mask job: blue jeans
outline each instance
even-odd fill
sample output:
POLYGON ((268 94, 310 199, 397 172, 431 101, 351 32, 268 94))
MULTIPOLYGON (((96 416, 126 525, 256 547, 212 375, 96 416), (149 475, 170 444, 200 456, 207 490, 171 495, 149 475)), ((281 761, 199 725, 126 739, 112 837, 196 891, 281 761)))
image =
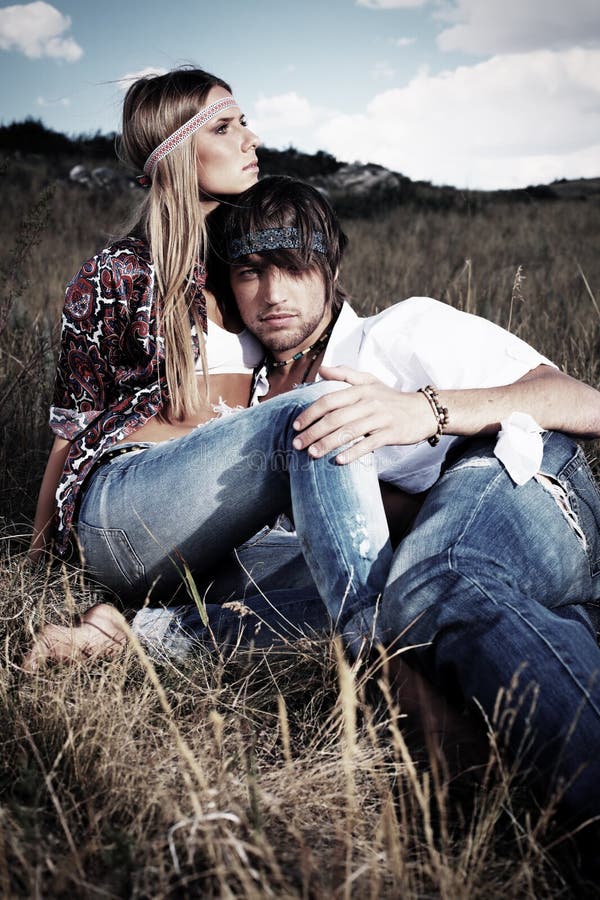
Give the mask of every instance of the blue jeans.
POLYGON ((393 554, 372 456, 349 466, 336 465, 333 454, 318 460, 292 448, 295 432, 291 426, 300 412, 335 385, 324 383, 309 385, 223 419, 214 420, 180 438, 148 447, 140 453, 117 456, 95 470, 85 488, 78 516, 77 535, 88 574, 130 605, 140 605, 149 597, 152 604, 187 601, 185 572, 200 580, 246 540, 291 506, 301 547, 322 600, 354 652, 373 624, 371 613, 385 582, 393 554))
POLYGON ((493 442, 485 440, 471 442, 431 489, 411 531, 396 552, 381 605, 378 636, 387 644, 407 648, 405 658, 452 700, 474 704, 500 729, 511 758, 539 775, 544 794, 558 787, 564 792, 563 810, 578 817, 600 814, 600 650, 598 644, 600 581, 600 494, 580 448, 564 435, 546 432, 542 468, 546 481, 533 480, 517 487, 493 453, 493 442))
POLYGON ((312 579, 295 533, 277 525, 272 528, 266 527, 222 561, 217 570, 208 574, 199 584, 204 598, 205 622, 194 604, 164 607, 145 607, 137 613, 131 627, 153 657, 183 661, 200 648, 225 656, 237 648, 297 648, 302 638, 316 638, 334 633, 334 625, 312 579))

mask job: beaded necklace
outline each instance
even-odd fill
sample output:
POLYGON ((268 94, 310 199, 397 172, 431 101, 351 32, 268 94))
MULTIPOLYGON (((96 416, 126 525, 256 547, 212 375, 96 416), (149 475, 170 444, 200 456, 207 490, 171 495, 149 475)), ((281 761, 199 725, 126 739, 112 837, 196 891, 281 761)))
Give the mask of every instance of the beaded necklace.
POLYGON ((312 351, 316 351, 315 357, 325 346, 331 334, 331 327, 323 333, 315 343, 303 350, 299 351, 290 358, 286 360, 276 360, 269 354, 267 361, 267 366, 270 371, 276 368, 284 367, 300 359, 312 351))

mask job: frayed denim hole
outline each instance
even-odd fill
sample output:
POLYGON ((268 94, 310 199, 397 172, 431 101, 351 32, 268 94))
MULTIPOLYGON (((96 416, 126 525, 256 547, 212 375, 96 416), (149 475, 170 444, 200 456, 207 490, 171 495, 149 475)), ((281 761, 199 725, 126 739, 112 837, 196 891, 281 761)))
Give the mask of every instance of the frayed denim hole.
POLYGON ((534 476, 536 480, 553 499, 571 528, 576 535, 587 554, 588 544, 587 539, 579 521, 579 516, 577 496, 574 492, 568 490, 562 482, 554 476, 543 473, 539 473, 534 476))
POLYGON ((574 455, 559 472, 557 476, 549 475, 550 478, 558 477, 559 482, 566 486, 573 508, 577 515, 579 521, 589 537, 587 550, 592 578, 600 574, 600 485, 592 471, 582 448, 578 446, 574 455))
POLYGON ((472 468, 490 468, 498 465, 498 460, 490 457, 473 457, 475 458, 461 460, 453 464, 447 471, 447 473, 472 468))

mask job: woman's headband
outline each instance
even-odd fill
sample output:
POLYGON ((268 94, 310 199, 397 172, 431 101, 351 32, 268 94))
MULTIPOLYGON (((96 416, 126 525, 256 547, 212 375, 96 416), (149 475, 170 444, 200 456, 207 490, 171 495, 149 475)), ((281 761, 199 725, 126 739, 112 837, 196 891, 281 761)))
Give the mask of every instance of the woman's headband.
POLYGON ((173 150, 209 121, 227 109, 238 105, 233 96, 227 96, 203 108, 174 132, 160 144, 156 148, 148 157, 143 168, 145 175, 137 179, 141 183, 147 186, 154 175, 158 163, 173 150))
MULTIPOLYGON (((229 261, 235 260, 241 257, 265 251, 283 249, 300 249, 302 245, 298 227, 289 227, 271 228, 266 230, 250 232, 242 238, 231 240, 227 246, 229 261)), ((314 231, 312 238, 312 250, 325 254, 327 250, 325 235, 319 231, 314 231)))

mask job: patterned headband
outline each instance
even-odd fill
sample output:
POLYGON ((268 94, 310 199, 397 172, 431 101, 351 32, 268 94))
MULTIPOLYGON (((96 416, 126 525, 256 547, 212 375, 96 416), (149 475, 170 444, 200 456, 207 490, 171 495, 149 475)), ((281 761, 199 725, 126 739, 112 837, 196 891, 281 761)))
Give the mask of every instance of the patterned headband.
MULTIPOLYGON (((279 228, 272 228, 260 231, 249 232, 244 238, 231 240, 228 245, 228 255, 230 261, 255 253, 284 249, 298 249, 302 247, 298 227, 281 227, 279 228)), ((317 252, 326 254, 327 250, 325 235, 319 231, 314 231, 312 239, 312 249, 317 252)))
POLYGON ((203 108, 174 132, 151 153, 144 164, 144 172, 146 177, 140 176, 139 181, 147 185, 154 174, 157 164, 166 156, 200 128, 216 116, 227 109, 238 105, 233 96, 227 96, 203 108))

